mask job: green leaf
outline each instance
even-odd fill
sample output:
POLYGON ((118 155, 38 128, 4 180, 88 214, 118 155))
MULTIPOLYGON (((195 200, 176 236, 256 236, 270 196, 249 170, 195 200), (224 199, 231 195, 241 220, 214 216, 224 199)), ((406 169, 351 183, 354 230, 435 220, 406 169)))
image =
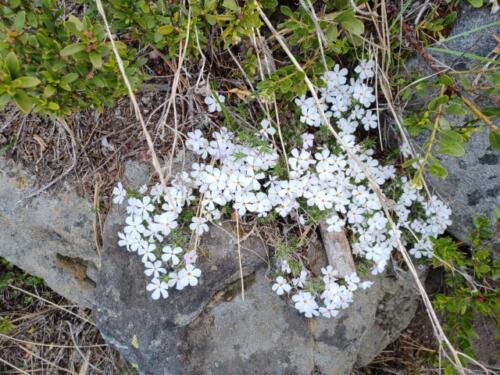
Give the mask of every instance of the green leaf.
POLYGON ((99 69, 102 67, 103 63, 102 58, 100 53, 96 52, 91 52, 89 55, 90 62, 91 62, 94 67, 94 68, 99 69))
POLYGON ((56 91, 55 87, 51 86, 52 85, 48 85, 44 88, 43 97, 47 98, 50 97, 56 93, 56 91))
POLYGON ((447 95, 443 95, 432 99, 429 103, 428 105, 428 109, 431 111, 435 110, 439 107, 438 106, 445 104, 449 101, 449 97, 447 95))
POLYGON ((466 114, 466 112, 463 108, 461 104, 456 102, 452 102, 454 103, 451 103, 447 106, 446 111, 448 114, 458 116, 462 116, 466 114))
POLYGON ((49 110, 56 111, 60 109, 60 107, 57 103, 53 102, 49 102, 47 106, 49 110))
POLYGON ((293 15, 293 13, 289 6, 282 5, 281 7, 280 5, 280 12, 284 15, 288 17, 292 17, 293 15))
POLYGON ((174 29, 173 25, 162 25, 157 29, 157 33, 161 35, 168 35, 172 33, 174 29))
POLYGON ((76 73, 69 73, 67 74, 61 78, 60 82, 63 83, 68 84, 73 82, 78 78, 78 74, 76 73))
POLYGON ((133 335, 131 342, 131 344, 133 348, 138 349, 139 347, 139 343, 138 339, 136 335, 133 335))
POLYGON ((4 95, 0 95, 0 109, 3 109, 11 99, 11 97, 7 94, 2 94, 4 95))
POLYGON ((12 87, 17 88, 32 88, 38 86, 41 82, 40 80, 34 77, 27 76, 23 76, 16 79, 12 82, 12 87))
POLYGON ((339 22, 345 30, 355 35, 361 35, 364 31, 364 26, 363 22, 358 19, 355 15, 352 9, 342 12, 334 19, 339 22))
POLYGON ((6 57, 5 60, 6 65, 10 73, 12 79, 16 78, 20 73, 20 66, 19 61, 15 53, 13 52, 9 52, 6 57))
MULTIPOLYGON (((498 107, 484 107, 480 109, 482 111, 484 115, 491 117, 500 118, 500 108, 498 107)), ((500 84, 499 85, 500 87, 500 84)))
POLYGON ((494 151, 500 151, 500 131, 491 130, 489 134, 489 138, 491 149, 494 151))
POLYGON ((222 6, 227 9, 237 12, 241 9, 236 1, 237 0, 224 0, 222 6))
POLYGON ((84 43, 73 43, 75 44, 71 44, 65 47, 60 51, 60 55, 64 57, 69 56, 70 56, 79 52, 83 51, 86 47, 84 43))
POLYGON ((25 11, 21 11, 16 14, 16 15, 13 22, 13 25, 16 32, 21 32, 25 24, 26 18, 26 13, 25 11))
POLYGON ((465 152, 464 145, 464 140, 462 136, 456 132, 452 130, 446 130, 441 132, 440 141, 438 147, 438 153, 445 154, 451 156, 458 157, 463 156, 465 152))
POLYGON ((263 8, 273 11, 277 6, 278 5, 278 1, 276 0, 261 0, 261 5, 262 3, 263 8))
POLYGON ((83 24, 80 19, 72 15, 70 15, 66 21, 67 24, 74 29, 73 31, 81 32, 84 28, 83 24))
POLYGON ((433 175, 440 178, 441 179, 446 179, 448 175, 448 173, 446 169, 436 158, 432 158, 432 159, 428 166, 428 171, 433 175))
POLYGON ((327 41, 331 43, 335 42, 337 39, 338 34, 338 30, 336 25, 332 23, 332 24, 329 25, 325 32, 325 36, 327 41))
POLYGON ((468 1, 474 8, 478 8, 482 7, 483 3, 483 0, 468 0, 468 1))
POLYGON ((342 27, 349 32, 355 35, 361 35, 364 31, 364 26, 363 22, 356 18, 355 18, 342 22, 341 23, 342 27))
POLYGON ((20 91, 14 96, 14 100, 17 105, 21 110, 21 111, 25 113, 29 113, 31 109, 35 102, 33 98, 27 95, 24 91, 20 91))
POLYGON ((205 0, 204 3, 204 10, 207 11, 213 11, 217 6, 218 0, 205 0))
POLYGON ((440 77, 439 76, 439 81, 443 84, 447 86, 452 86, 454 83, 453 79, 448 75, 444 74, 440 77))
POLYGON ((217 19, 214 15, 208 14, 205 15, 206 20, 209 25, 214 26, 216 24, 217 20, 217 19))

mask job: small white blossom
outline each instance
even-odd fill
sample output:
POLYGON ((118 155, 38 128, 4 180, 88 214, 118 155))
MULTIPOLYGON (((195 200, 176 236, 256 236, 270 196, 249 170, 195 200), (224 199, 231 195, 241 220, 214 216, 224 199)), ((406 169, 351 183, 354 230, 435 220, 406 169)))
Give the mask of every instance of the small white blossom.
POLYGON ((221 112, 222 110, 221 103, 225 103, 225 97, 222 95, 216 93, 218 100, 214 97, 216 96, 210 95, 206 96, 204 100, 205 104, 207 104, 209 113, 210 112, 221 112))
POLYGON ((117 182, 119 183, 114 187, 112 192, 113 196, 113 203, 118 204, 122 204, 124 200, 126 197, 127 193, 123 186, 121 182, 117 182))
POLYGON ((291 287, 282 276, 278 276, 275 283, 272 287, 272 290, 276 292, 278 295, 282 295, 285 293, 289 293, 291 289, 291 287))
POLYGON ((189 227, 193 231, 198 235, 202 235, 204 233, 209 231, 208 225, 206 223, 207 221, 208 220, 202 217, 192 217, 192 222, 189 227))
POLYGON ((151 292, 152 292, 152 299, 157 300, 161 297, 165 299, 168 298, 168 284, 164 282, 157 278, 155 278, 147 285, 146 289, 151 292))
POLYGON ((184 286, 196 286, 198 283, 198 279, 201 275, 201 270, 197 268, 195 268, 195 266, 191 264, 187 264, 185 267, 178 272, 178 279, 180 280, 177 282, 184 286))

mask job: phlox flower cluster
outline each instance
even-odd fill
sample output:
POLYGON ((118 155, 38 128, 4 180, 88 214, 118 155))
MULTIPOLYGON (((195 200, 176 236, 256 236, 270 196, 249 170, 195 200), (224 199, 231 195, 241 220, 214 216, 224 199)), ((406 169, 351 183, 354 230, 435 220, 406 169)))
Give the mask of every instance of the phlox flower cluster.
POLYGON ((320 315, 324 317, 329 318, 337 316, 340 310, 348 307, 353 301, 353 292, 359 288, 366 289, 370 287, 373 283, 370 281, 361 281, 355 272, 346 276, 341 280, 336 270, 330 265, 321 269, 321 276, 313 279, 310 272, 304 269, 294 278, 291 269, 286 260, 281 261, 280 271, 285 276, 278 276, 272 288, 279 295, 283 295, 294 290, 291 298, 296 309, 307 317, 310 318, 320 315), (311 279, 321 280, 322 289, 318 291, 308 291, 307 285, 311 283, 311 279), (321 301, 318 305, 318 299, 321 301))
MULTIPOLYGON (((194 198, 191 190, 183 179, 187 179, 186 175, 180 174, 168 188, 156 183, 148 192, 146 185, 127 199, 127 192, 120 182, 113 190, 113 203, 120 204, 127 200, 125 225, 122 232, 118 233, 118 245, 124 247, 130 252, 136 253, 144 266, 144 274, 150 278, 150 282, 145 289, 150 292, 153 299, 168 298, 170 289, 181 290, 189 286, 196 286, 202 271, 196 267, 197 254, 194 250, 186 251, 182 248, 169 243, 168 238, 171 233, 178 228, 178 218, 184 207, 188 205, 194 198)), ((203 228, 209 228, 205 223, 206 219, 195 217, 189 227, 193 232, 200 233, 203 228)))
MULTIPOLYGON (((418 258, 432 255, 432 238, 442 233, 449 224, 450 210, 436 197, 426 199, 410 185, 406 177, 397 177, 395 166, 382 164, 374 157, 375 152, 360 143, 356 138, 378 127, 378 114, 372 107, 375 100, 374 91, 368 81, 374 77, 374 62, 363 60, 355 70, 356 78, 348 78, 348 70, 337 65, 323 76, 325 85, 318 90, 319 106, 313 98, 300 97, 295 100, 300 113, 299 118, 307 130, 302 133, 302 146, 291 149, 286 158, 279 154, 273 140, 276 130, 268 119, 263 119, 254 137, 259 141, 248 144, 239 140, 236 134, 223 127, 216 131, 208 138, 198 129, 187 134, 186 147, 198 157, 188 173, 178 174, 169 187, 153 186, 147 195, 144 190, 140 197, 130 197, 128 201, 126 225, 120 236, 120 245, 139 255, 151 280, 147 287, 153 298, 167 297, 169 288, 181 289, 197 285, 201 272, 195 265, 196 257, 194 250, 187 252, 168 243, 169 234, 179 226, 178 219, 183 210, 194 205, 197 213, 188 226, 195 236, 200 236, 209 231, 208 223, 220 220, 226 207, 240 216, 267 217, 272 211, 282 217, 298 218, 300 226, 310 219, 307 213, 317 209, 324 213, 326 229, 332 232, 344 231, 349 237, 353 253, 367 261, 373 275, 383 272, 397 243, 397 236, 411 247, 410 253, 418 258), (317 142, 316 128, 323 126, 321 111, 325 113, 330 125, 334 126, 342 139, 364 164, 373 181, 394 201, 393 209, 396 231, 392 230, 383 212, 379 199, 370 186, 364 170, 338 147, 317 142), (282 157, 287 161, 287 178, 273 174, 282 157)), ((279 296, 289 296, 299 312, 310 318, 316 316, 333 317, 352 303, 354 290, 367 288, 373 283, 361 280, 356 273, 341 278, 331 265, 323 268, 320 275, 314 275, 298 254, 299 248, 296 252, 278 260, 277 277, 272 288, 279 296)), ((204 99, 210 112, 221 111, 220 103, 224 103, 224 97, 216 93, 204 99)), ((120 184, 115 190, 115 203, 123 201, 126 194, 120 184)))

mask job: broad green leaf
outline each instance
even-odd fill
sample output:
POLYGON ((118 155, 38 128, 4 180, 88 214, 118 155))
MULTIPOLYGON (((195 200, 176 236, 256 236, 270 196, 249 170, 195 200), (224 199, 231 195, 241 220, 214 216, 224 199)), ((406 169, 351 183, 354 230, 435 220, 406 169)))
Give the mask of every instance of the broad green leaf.
POLYGON ((445 74, 443 74, 440 78, 439 76, 439 81, 443 84, 447 86, 451 86, 455 83, 454 82, 450 76, 445 74))
POLYGON ((65 47, 60 51, 60 55, 64 57, 69 56, 70 56, 79 52, 83 51, 86 47, 84 43, 73 43, 75 44, 71 44, 65 47))
POLYGON ((466 112, 460 103, 454 102, 447 106, 446 111, 449 114, 457 116, 461 116, 466 114, 466 112))
POLYGON ((206 15, 205 16, 206 20, 209 25, 214 26, 216 24, 217 20, 217 19, 214 15, 208 14, 206 15))
POLYGON ((355 18, 348 20, 341 23, 342 27, 349 32, 355 35, 361 35, 364 31, 364 26, 363 22, 356 18, 355 18))
POLYGON ((293 15, 293 13, 289 6, 282 5, 281 7, 280 5, 280 12, 284 15, 288 17, 292 17, 293 15))
POLYGON ((25 76, 15 79, 12 83, 12 87, 17 88, 32 88, 38 86, 41 82, 40 80, 34 77, 25 76))
POLYGON ((57 103, 53 102, 49 102, 47 106, 50 110, 55 111, 59 110, 60 108, 60 107, 57 103))
POLYGON ((204 3, 204 10, 207 11, 213 11, 217 6, 218 0, 205 0, 204 3))
POLYGON ((341 23, 342 27, 347 31, 355 35, 361 35, 364 31, 364 26, 363 22, 359 20, 351 9, 343 12, 338 15, 335 20, 341 23))
POLYGON ((63 82, 67 84, 74 82, 78 77, 78 74, 76 73, 69 73, 67 74, 61 78, 60 82, 63 82))
POLYGON ((428 109, 431 111, 435 110, 439 107, 438 106, 445 104, 449 101, 449 97, 447 95, 443 95, 432 99, 429 103, 428 105, 428 109))
POLYGON ((20 73, 20 66, 19 61, 15 53, 13 52, 9 52, 6 57, 5 60, 6 65, 10 73, 12 79, 16 78, 20 73))
POLYGON ((157 29, 157 33, 161 35, 168 35, 172 33, 174 29, 175 28, 171 25, 162 25, 157 29))
POLYGON ((500 131, 491 130, 489 134, 489 136, 490 146, 493 151, 500 151, 500 131))
POLYGON ((222 5, 225 8, 233 11, 236 12, 240 10, 240 8, 236 0, 224 0, 222 5))
POLYGON ((52 85, 47 85, 44 89, 43 96, 46 98, 50 97, 56 93, 56 91, 55 87, 51 86, 52 85))
POLYGON ((102 58, 100 53, 96 52, 92 52, 89 54, 89 58, 94 68, 99 69, 102 67, 103 63, 102 58))
POLYGON ((21 110, 22 112, 26 113, 30 112, 31 109, 35 102, 33 98, 27 95, 24 91, 20 91, 14 96, 14 100, 17 105, 21 110))
POLYGON ((4 95, 0 95, 0 109, 3 109, 11 99, 11 97, 7 94, 2 94, 4 95))
POLYGON ((16 32, 21 32, 24 27, 26 19, 26 12, 24 11, 20 11, 19 13, 18 11, 14 19, 13 25, 16 32))
POLYGON ((264 8, 270 10, 274 10, 278 4, 278 1, 276 0, 262 0, 261 3, 263 7, 264 8))
POLYGON ((474 8, 478 8, 482 7, 483 3, 483 0, 468 0, 468 1, 474 8))
POLYGON ((21 0, 10 0, 9 3, 10 7, 14 9, 20 6, 21 4, 21 0))
POLYGON ((332 23, 332 24, 329 25, 325 32, 325 36, 327 41, 331 43, 335 42, 337 39, 338 34, 338 30, 336 25, 332 23))
POLYGON ((463 156, 465 152, 464 145, 464 140, 462 136, 456 132, 452 130, 446 130, 441 132, 440 142, 439 143, 437 152, 443 154, 451 156, 458 157, 463 156))
POLYGON ((432 159, 428 166, 428 171, 435 176, 441 178, 439 179, 444 179, 448 176, 448 172, 436 158, 432 158, 432 159))
POLYGON ((70 24, 74 27, 74 31, 78 31, 80 32, 84 29, 83 24, 78 18, 72 15, 70 15, 67 20, 66 23, 70 24))

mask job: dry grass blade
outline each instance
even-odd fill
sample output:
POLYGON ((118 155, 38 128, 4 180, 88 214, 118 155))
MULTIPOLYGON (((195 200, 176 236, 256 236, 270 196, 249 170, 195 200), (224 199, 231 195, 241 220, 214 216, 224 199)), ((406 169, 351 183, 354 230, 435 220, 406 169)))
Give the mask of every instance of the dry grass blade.
POLYGON ((150 154, 153 167, 158 175, 162 185, 165 186, 165 182, 164 177, 159 160, 155 151, 152 139, 146 127, 146 125, 131 85, 126 74, 123 62, 118 51, 106 17, 106 15, 102 5, 101 0, 95 0, 96 5, 104 23, 107 35, 111 43, 114 54, 121 74, 128 91, 129 96, 134 108, 135 114, 141 125, 144 136, 146 139, 150 154))
POLYGON ((242 298, 243 302, 245 298, 244 282, 243 273, 242 260, 241 251, 240 236, 239 219, 239 215, 237 211, 235 211, 236 223, 237 242, 238 258, 240 277, 240 278, 242 298))
POLYGON ((40 300, 48 304, 53 306, 58 309, 62 310, 94 326, 96 324, 86 318, 79 315, 73 312, 46 299, 42 297, 20 288, 13 285, 9 285, 9 287, 16 290, 26 294, 30 296, 40 300))
POLYGON ((17 367, 9 362, 5 360, 0 357, 0 362, 1 362, 13 369, 17 371, 19 371, 20 374, 24 374, 28 375, 29 374, 25 371, 17 367))

